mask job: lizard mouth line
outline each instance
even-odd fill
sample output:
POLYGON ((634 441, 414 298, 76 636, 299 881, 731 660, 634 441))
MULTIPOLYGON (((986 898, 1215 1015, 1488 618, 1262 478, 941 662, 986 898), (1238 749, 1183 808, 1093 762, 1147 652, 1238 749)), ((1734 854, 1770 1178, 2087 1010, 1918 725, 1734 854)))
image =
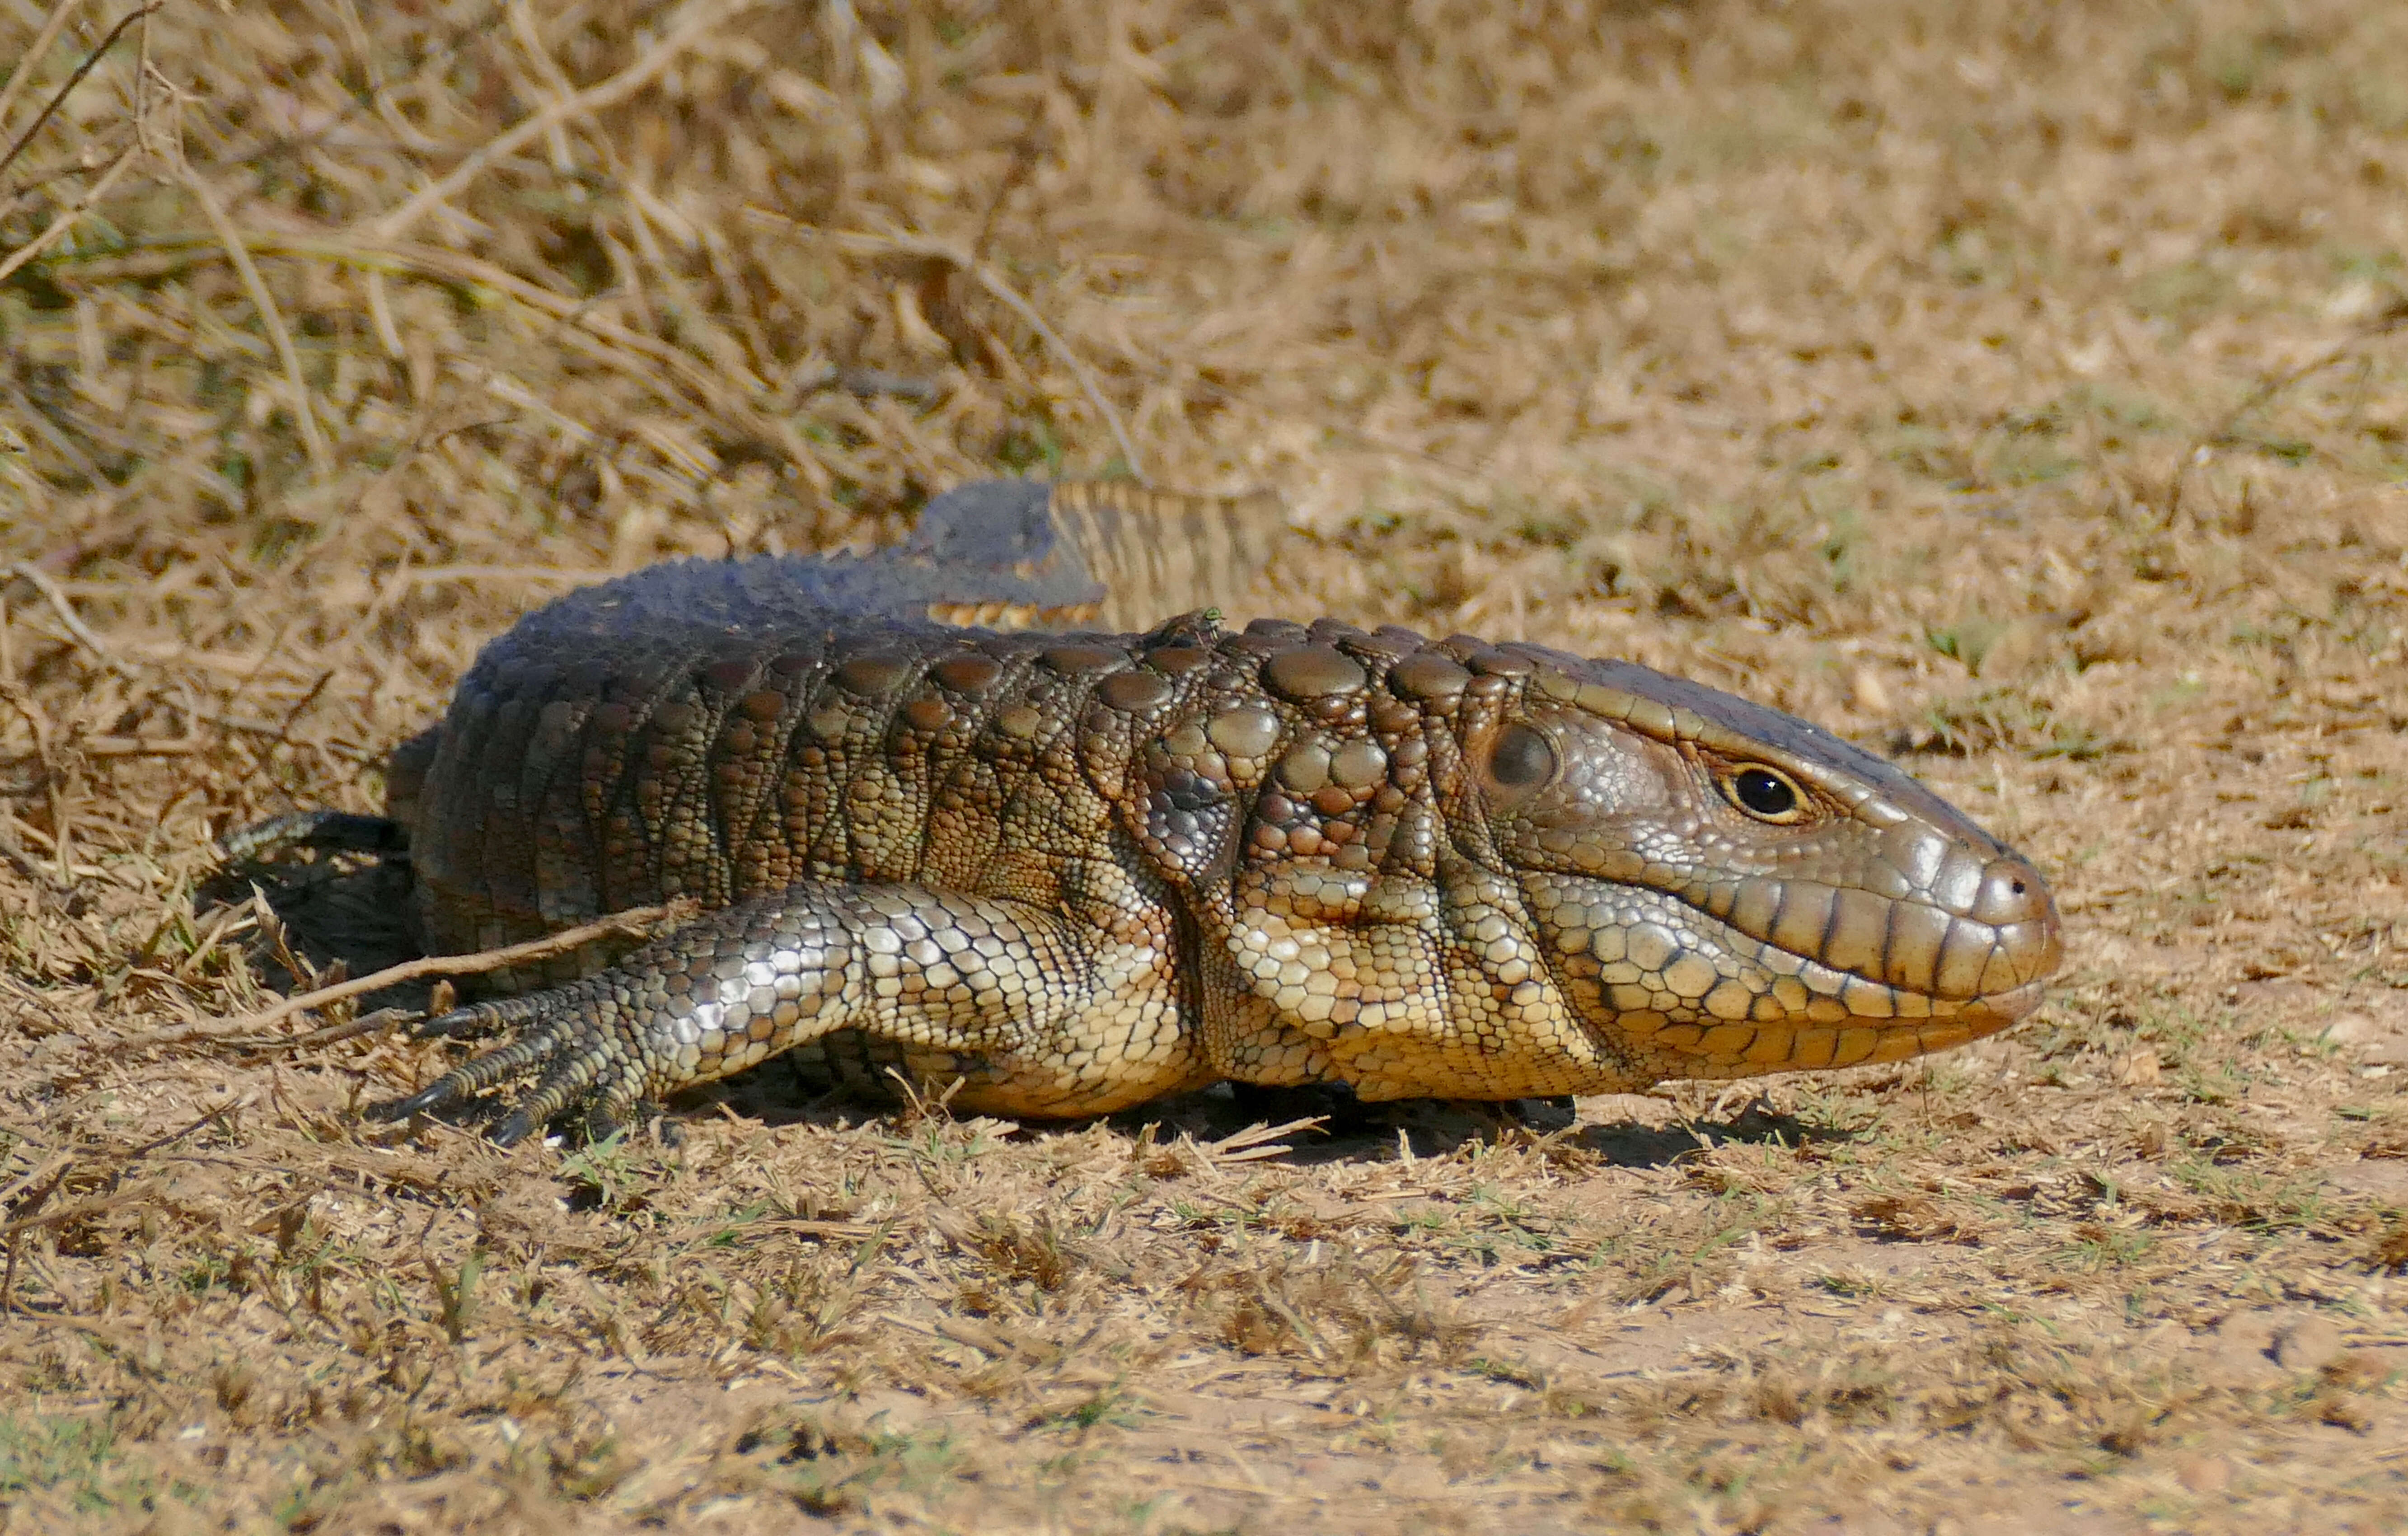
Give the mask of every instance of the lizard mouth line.
MULTIPOLYGON (((1851 1025, 1912 1025, 1927 1020, 1997 1018, 1996 1028, 2014 1021, 2036 1007, 2042 991, 2027 956, 2014 955, 2015 969, 2029 979, 2009 987, 1958 996, 1874 978, 1784 949, 1774 940, 1745 932, 1730 923, 1698 912, 1719 930, 1725 943, 1777 975, 1792 977, 1810 996, 1807 1022, 1838 1024, 1840 1016, 1813 1017, 1836 1004, 1851 1025)), ((1952 914, 1952 934, 1968 928, 1987 935, 1991 950, 2014 947, 2004 929, 1952 914)))
POLYGON ((1616 1025, 1631 1036, 1695 1061, 1702 1075, 1719 1076, 1765 1071, 1835 1069, 1867 1063, 1895 1062, 1965 1043, 2001 1031, 2032 1011, 2042 999, 2045 984, 2035 981, 2005 992, 1973 999, 1920 999, 1930 1004, 1928 1016, 1886 1018, 1850 1013, 1828 1023, 1799 1017, 1764 1022, 1672 1021, 1653 1011, 1621 1014, 1616 1025))
POLYGON ((1912 1019, 1947 1015, 2014 995, 2055 970, 2060 952, 2057 925, 2043 887, 2036 899, 2026 897, 2027 883, 2018 881, 2010 912, 1992 912, 1921 896, 1877 897, 1812 883, 1793 886, 1772 882, 1770 901, 1706 902, 1688 890, 1657 888, 1687 907, 1690 924, 1714 933, 1713 942, 1779 974, 1796 977, 1813 995, 1836 999, 1855 1017, 1912 1019), (1800 932, 1788 908, 1801 895, 1807 922, 1800 932), (1756 907, 1755 920, 1742 919, 1729 905, 1756 907))
POLYGON ((1590 962, 1615 1030, 1671 1055, 1703 1077, 1829 1068, 1901 1060, 1997 1033, 2029 1013, 2042 998, 2045 974, 2013 986, 1961 998, 1937 996, 1843 970, 1745 932, 1666 891, 1626 908, 1613 930, 1593 931, 1580 957, 1590 962))

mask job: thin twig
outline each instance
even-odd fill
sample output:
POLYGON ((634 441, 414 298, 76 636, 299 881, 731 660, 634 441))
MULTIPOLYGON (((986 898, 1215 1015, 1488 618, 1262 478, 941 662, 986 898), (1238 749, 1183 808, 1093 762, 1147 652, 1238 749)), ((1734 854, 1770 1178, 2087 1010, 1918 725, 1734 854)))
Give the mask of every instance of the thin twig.
POLYGON ((826 390, 838 390, 862 397, 886 395, 924 404, 937 397, 943 387, 935 380, 901 375, 867 367, 847 367, 823 363, 799 368, 779 388, 781 395, 796 400, 826 390))
POLYGON ((119 1162, 129 1162, 148 1156, 214 1122, 222 1121, 225 1117, 255 1101, 258 1093, 255 1089, 237 1098, 226 1099, 189 1123, 116 1156, 119 1162))
MULTIPOLYGON (((578 94, 576 84, 549 51, 529 0, 510 0, 506 8, 509 23, 525 55, 552 94, 542 101, 542 108, 548 110, 578 94)), ((574 169, 563 127, 567 114, 564 113, 547 129, 555 170, 565 175, 574 169)))
POLYGON ((12 186, 0 194, 0 214, 15 211, 33 194, 61 182, 90 175, 96 169, 114 163, 122 147, 113 140, 104 141, 96 136, 74 160, 58 164, 12 186), (105 154, 95 152, 105 145, 108 151, 105 154))
POLYGON ((367 227, 377 239, 392 239, 407 232, 425 213, 466 189, 494 164, 571 118, 608 108, 648 86, 705 33, 749 7, 753 0, 698 0, 662 38, 625 69, 572 95, 550 103, 467 154, 448 175, 418 191, 394 208, 371 222, 367 227))
POLYGON ((14 1313, 13 1292, 20 1258, 20 1239, 24 1228, 40 1218, 35 1213, 62 1187, 75 1167, 74 1159, 68 1156, 58 1160, 55 1171, 45 1184, 22 1204, 21 1215, 0 1229, 0 1236, 6 1239, 7 1250, 5 1270, 0 1270, 0 1313, 14 1313))
MULTIPOLYGON (((96 47, 92 50, 25 129, 0 156, 0 172, 13 164, 67 97, 128 29, 159 8, 161 0, 152 1, 122 18, 96 47)), ((0 107, 0 121, 5 121, 5 107, 0 107)))
POLYGON ((122 1041, 116 1049, 125 1051, 178 1044, 195 1040, 221 1040, 256 1030, 292 1015, 386 987, 430 977, 478 974, 577 949, 586 943, 609 937, 645 937, 656 924, 689 917, 697 908, 689 897, 655 906, 630 910, 595 922, 507 947, 461 955, 429 956, 399 964, 370 974, 292 997, 272 1007, 237 1019, 177 1026, 122 1041))
MULTIPOLYGON (((36 1184, 53 1179, 63 1182, 65 1174, 72 1171, 76 1159, 72 1153, 59 1152, 0 1190, 0 1205, 5 1205, 36 1184)), ((28 1213, 49 1197, 47 1189, 42 1196, 26 1204, 28 1213)))
POLYGON ((1132 476, 1141 483, 1150 483, 1127 427, 1084 361, 1032 304, 996 271, 967 251, 923 237, 828 230, 749 205, 742 209, 747 217, 784 231, 824 239, 842 247, 871 254, 909 254, 942 261, 971 277, 993 297, 1017 314, 1070 371, 1088 400, 1110 430, 1132 476))
POLYGON ((30 46, 21 54, 17 65, 5 83, 0 83, 0 127, 5 127, 6 121, 22 93, 36 73, 39 65, 81 4, 81 0, 59 0, 30 46))
POLYGON ((63 237, 105 196, 136 158, 137 147, 129 146, 111 162, 99 179, 81 194, 75 203, 55 216, 42 232, 0 261, 0 281, 4 281, 63 237))
MULTIPOLYGON (((367 99, 378 118, 399 143, 419 153, 441 149, 440 141, 411 123, 396 103, 379 55, 353 0, 339 0, 338 12, 368 87, 367 99)), ((356 95, 314 136, 317 143, 332 143, 332 131, 344 126, 363 108, 356 95)), ((420 56, 421 65, 442 64, 457 46, 459 36, 420 56)), ((490 24, 490 14, 466 35, 480 36, 490 24)), ((288 144, 308 145, 312 136, 296 135, 288 144)), ((255 157, 248 154, 237 158, 247 161, 255 157)))
POLYGON ((137 141, 147 151, 152 148, 149 135, 149 121, 151 79, 153 72, 151 58, 152 29, 150 24, 150 16, 160 7, 155 2, 141 16, 141 30, 136 63, 134 103, 134 123, 137 141))
MULTIPOLYGON (((401 147, 417 153, 441 150, 443 143, 408 122, 394 101, 393 88, 383 80, 364 28, 357 25, 356 6, 345 3, 345 19, 372 90, 365 101, 358 93, 345 93, 349 99, 309 130, 252 137, 248 147, 232 148, 216 162, 225 168, 257 169, 273 157, 336 144, 336 136, 364 113, 373 109, 401 147)), ((490 6, 413 56, 418 79, 458 61, 466 44, 485 40, 491 33, 498 10, 490 6)))
POLYGON ((147 1199, 158 1192, 159 1184, 152 1183, 120 1191, 111 1195, 42 1214, 33 1215, 0 1226, 0 1238, 12 1239, 24 1231, 38 1227, 54 1226, 99 1213, 147 1199))
POLYGON ((1119 413, 1103 394, 1099 382, 1083 361, 1032 304, 984 263, 967 260, 967 252, 946 252, 957 265, 968 262, 963 267, 994 297, 1014 310, 1030 325, 1073 373, 1091 404, 1104 419, 1132 476, 1141 484, 1149 481, 1132 438, 1119 413))
POLYGON ((1046 127, 1045 103, 1041 98, 1031 102, 1023 128, 1015 139, 1012 159, 981 219, 978 232, 969 248, 972 254, 983 260, 1009 199, 1025 185, 1039 156, 1039 132, 1046 127))
POLYGON ((332 452, 317 422, 307 377, 285 321, 236 225, 211 188, 179 156, 179 173, 221 240, 276 348, 294 395, 294 409, 316 478, 322 481, 332 480, 335 468, 332 452))
POLYGON ((59 876, 40 863, 15 834, 13 817, 0 817, 0 858, 36 887, 36 894, 74 915, 73 907, 79 894, 73 882, 59 876))
POLYGON ((90 653, 101 667, 122 677, 131 678, 134 674, 79 617, 66 595, 54 579, 29 563, 17 561, 7 567, 8 573, 28 581, 44 597, 62 624, 75 640, 90 653))

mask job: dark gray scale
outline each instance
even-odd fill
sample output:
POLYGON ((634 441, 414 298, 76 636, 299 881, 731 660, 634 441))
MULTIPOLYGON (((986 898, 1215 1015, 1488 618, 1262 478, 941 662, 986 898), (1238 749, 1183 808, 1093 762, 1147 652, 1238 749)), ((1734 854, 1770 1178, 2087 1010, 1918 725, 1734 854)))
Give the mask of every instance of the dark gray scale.
POLYGON ((1233 797, 1226 786, 1160 757, 1149 763, 1140 839, 1156 863, 1174 872, 1183 884, 1200 883, 1211 874, 1220 850, 1227 844, 1235 820, 1233 797))
POLYGON ((975 714, 964 722, 962 751, 943 768, 943 779, 962 796, 956 810, 930 826, 924 857, 930 871, 960 869, 965 888, 1047 905, 1060 901, 1058 842, 1046 836, 1066 813, 1062 801, 1062 763, 1077 740, 1077 700, 1095 681, 1078 663, 1104 664, 1081 649, 1074 657, 1065 650, 1067 637, 1025 634, 979 636, 981 648, 1000 665, 1000 676, 980 697, 975 714), (992 827, 968 825, 970 805, 991 805, 996 821, 992 827))
MULTIPOLYGON (((652 712, 651 744, 638 775, 647 804, 644 813, 657 859, 658 887, 664 897, 690 896, 709 906, 724 905, 738 895, 731 878, 732 836, 722 815, 716 748, 738 691, 714 686, 710 678, 711 664, 690 665, 677 680, 669 698, 652 712)), ((733 671, 741 664, 724 663, 733 671)))
POLYGON ((837 759, 831 772, 843 790, 836 810, 844 845, 840 854, 832 847, 820 856, 865 882, 902 882, 916 878, 928 795, 925 754, 900 755, 893 749, 906 698, 921 685, 926 636, 896 636, 888 644, 854 653, 838 664, 817 695, 817 708, 808 722, 815 737, 837 759))
MULTIPOLYGON (((864 556, 788 556, 671 563, 568 596, 522 620, 503 641, 488 648, 460 687, 424 791, 417 845, 440 889, 480 894, 496 915, 552 923, 686 893, 719 901, 744 881, 730 879, 735 849, 760 821, 758 804, 732 819, 712 767, 719 736, 742 701, 697 681, 694 671, 732 636, 759 651, 774 637, 777 655, 821 653, 838 627, 853 650, 876 636, 878 617, 918 621, 887 633, 924 632, 931 607, 1001 604, 1036 612, 1091 609, 1103 596, 1078 550, 1047 515, 1048 486, 999 481, 962 487, 928 504, 906 546, 864 556), (578 665, 606 655, 610 674, 578 690, 565 722, 548 689, 523 686, 529 667, 578 665), (570 750, 588 831, 580 840, 564 798, 555 748, 570 750)), ((463 949, 491 935, 461 933, 441 923, 463 949)), ((848 860, 821 858, 824 873, 843 868, 848 860)))
POLYGON ((1057 900, 1062 840, 1050 835, 1065 820, 1064 781, 1076 778, 1075 751, 1083 696, 1108 663, 1090 647, 1070 643, 1077 638, 1022 635, 996 638, 988 643, 1013 658, 1006 681, 993 692, 970 749, 985 764, 997 798, 999 827, 993 837, 978 835, 983 856, 978 860, 981 871, 972 888, 1043 902, 1057 900))
MULTIPOLYGON (((588 717, 586 755, 579 768, 593 836, 602 850, 602 899, 606 911, 652 904, 664 899, 660 862, 661 840, 666 829, 656 816, 664 794, 656 758, 665 759, 672 748, 661 740, 663 733, 678 725, 679 715, 660 718, 662 709, 677 710, 680 675, 692 654, 691 642, 678 644, 663 635, 660 643, 605 652, 612 665, 603 685, 602 700, 588 717)), ((428 797, 439 796, 445 786, 430 780, 428 797)))
POLYGON ((717 764, 714 792, 727 840, 725 852, 733 889, 739 891, 777 890, 801 878, 801 859, 788 836, 781 797, 786 780, 791 739, 803 715, 805 692, 798 680, 806 668, 783 648, 755 648, 739 665, 731 657, 712 682, 729 695, 713 756, 717 764))
POLYGON ((1157 676, 1172 692, 1172 701, 1149 712, 1146 728, 1132 739, 1122 803, 1136 810, 1132 833, 1150 862, 1176 885, 1190 888, 1224 877, 1237 821, 1237 803, 1223 757, 1206 735, 1215 696, 1226 697, 1216 673, 1217 653, 1183 634, 1171 644, 1149 649, 1140 676, 1157 676))
POLYGON ((828 643, 814 636, 769 637, 783 655, 810 655, 812 667, 795 677, 800 699, 797 722, 787 745, 783 781, 779 790, 790 834, 798 840, 805 879, 850 879, 861 866, 859 833, 852 802, 854 777, 863 762, 877 755, 884 737, 892 690, 911 676, 919 666, 910 647, 913 637, 904 626, 876 625, 853 641, 828 643))
POLYGON ((1005 738, 996 721, 1000 711, 1017 706, 1022 679, 1036 661, 1031 645, 1013 645, 1004 636, 964 635, 952 652, 929 665, 925 681, 952 712, 930 772, 930 810, 920 849, 920 878, 965 890, 978 890, 1006 833, 1001 811, 1021 774, 994 745, 1005 738))
POLYGON ((699 742, 700 771, 689 778, 670 813, 675 825, 704 827, 708 837, 693 840, 693 847, 709 868, 705 874, 704 899, 718 905, 759 885, 742 878, 746 843, 755 821, 775 748, 745 713, 744 704, 763 674, 767 659, 756 645, 728 645, 698 659, 689 669, 688 696, 700 714, 687 739, 699 742))
POLYGON ((417 820, 408 836, 422 912, 426 919, 425 940, 438 953, 465 953, 479 946, 480 919, 491 911, 491 898, 480 869, 481 843, 472 848, 468 840, 485 809, 475 792, 450 793, 452 784, 468 782, 480 757, 491 707, 473 671, 455 690, 437 739, 437 747, 427 768, 417 820))
POLYGON ((531 810, 536 876, 540 913, 549 927, 571 926, 601 914, 595 840, 583 786, 593 713, 599 706, 609 668, 589 657, 566 668, 542 721, 531 754, 536 759, 521 791, 531 810))
POLYGON ((557 669, 546 660, 530 656, 497 668, 489 684, 494 705, 476 778, 485 787, 486 810, 480 829, 484 843, 478 859, 489 899, 513 937, 537 930, 539 904, 533 841, 523 834, 534 803, 525 791, 525 776, 547 686, 557 677, 557 669))

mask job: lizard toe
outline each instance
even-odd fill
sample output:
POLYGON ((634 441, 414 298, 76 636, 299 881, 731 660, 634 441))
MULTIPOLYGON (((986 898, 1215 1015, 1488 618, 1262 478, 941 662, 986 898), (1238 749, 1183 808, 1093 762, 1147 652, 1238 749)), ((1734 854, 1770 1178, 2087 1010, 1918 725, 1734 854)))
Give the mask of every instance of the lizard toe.
MULTIPOLYGON (((558 1100, 541 1115, 547 1120, 582 1084, 599 1074, 580 1055, 608 1058, 600 1041, 580 1026, 578 987, 495 1003, 480 1003, 454 1010, 423 1022, 415 1031, 421 1039, 488 1033, 523 1020, 535 1020, 535 1027, 451 1070, 415 1093, 368 1106, 365 1114, 373 1120, 402 1120, 416 1114, 468 1110, 472 1118, 480 1095, 488 1088, 532 1070, 542 1075, 523 1103, 531 1104, 550 1093, 558 1100)), ((510 1141, 526 1134, 523 1127, 510 1141)))

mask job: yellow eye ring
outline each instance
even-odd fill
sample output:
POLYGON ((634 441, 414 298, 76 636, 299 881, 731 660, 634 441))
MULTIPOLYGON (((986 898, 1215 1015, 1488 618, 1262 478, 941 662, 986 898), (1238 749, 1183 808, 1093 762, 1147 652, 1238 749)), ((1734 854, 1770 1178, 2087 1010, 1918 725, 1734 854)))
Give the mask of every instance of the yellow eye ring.
POLYGON ((1718 776, 1719 788, 1731 805, 1753 819, 1775 825, 1793 825, 1807 818, 1809 802, 1804 791, 1786 774, 1760 764, 1742 764, 1727 769, 1718 776))

